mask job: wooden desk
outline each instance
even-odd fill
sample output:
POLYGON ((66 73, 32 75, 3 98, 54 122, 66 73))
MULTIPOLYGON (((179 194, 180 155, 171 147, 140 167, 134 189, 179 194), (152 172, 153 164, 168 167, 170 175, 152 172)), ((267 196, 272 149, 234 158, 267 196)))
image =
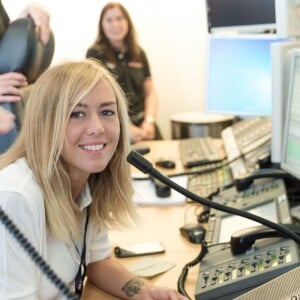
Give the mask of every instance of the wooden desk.
MULTIPOLYGON (((149 206, 145 207, 141 206, 137 208, 140 218, 139 224, 134 228, 121 232, 114 231, 110 232, 110 239, 113 246, 129 243, 156 241, 162 241, 167 251, 163 254, 152 255, 153 257, 171 262, 176 264, 174 268, 149 280, 157 285, 172 287, 177 289, 177 281, 184 265, 194 259, 200 252, 200 245, 192 244, 180 235, 179 227, 183 225, 188 219, 191 223, 196 221, 195 210, 195 204, 186 204, 178 206, 165 206, 153 207, 149 206)), ((184 170, 179 158, 178 141, 154 141, 146 143, 150 146, 151 152, 144 156, 153 162, 161 158, 173 159, 176 163, 176 169, 172 170, 164 171, 165 173, 180 172, 184 170)), ((94 300, 105 299, 105 300, 118 299, 104 293, 88 282, 82 299, 94 300)), ((185 289, 193 299, 194 295, 199 266, 195 266, 189 270, 189 273, 185 283, 185 289)), ((132 258, 117 258, 123 265, 127 266, 141 259, 141 257, 136 257, 132 258)), ((146 145, 144 141, 142 144, 146 145)))
MULTIPOLYGON (((185 218, 185 213, 195 218, 194 213, 194 208, 187 204, 183 206, 155 207, 139 207, 138 212, 141 218, 137 228, 130 229, 125 232, 120 232, 114 231, 110 233, 110 238, 114 246, 122 244, 139 242, 160 241, 164 243, 166 250, 164 254, 152 255, 156 258, 169 261, 176 264, 175 267, 168 271, 149 280, 158 285, 177 288, 177 281, 184 265, 194 259, 199 253, 200 249, 200 245, 192 244, 180 235, 179 227, 184 224, 185 218)), ((185 286, 187 291, 191 297, 193 297, 195 288, 198 270, 196 266, 190 269, 185 286)), ((87 284, 87 288, 83 299, 95 300, 102 299, 118 299, 116 298, 106 298, 103 293, 90 284, 87 284)), ((136 257, 132 258, 117 258, 123 265, 127 266, 141 259, 141 257, 136 257)))

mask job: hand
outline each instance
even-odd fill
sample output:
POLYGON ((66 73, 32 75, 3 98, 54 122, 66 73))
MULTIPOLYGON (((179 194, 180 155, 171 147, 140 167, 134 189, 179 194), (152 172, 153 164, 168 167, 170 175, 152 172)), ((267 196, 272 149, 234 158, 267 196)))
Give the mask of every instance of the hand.
POLYGON ((45 45, 48 41, 50 36, 50 26, 49 24, 50 20, 50 16, 48 12, 40 5, 36 3, 31 3, 22 11, 19 17, 28 17, 28 16, 32 18, 36 26, 39 27, 40 31, 40 39, 45 45))
POLYGON ((13 114, 6 110, 1 107, 0 108, 0 134, 4 134, 8 132, 13 128, 14 124, 15 117, 13 114))
POLYGON ((141 126, 141 127, 143 131, 143 139, 148 140, 153 140, 155 137, 155 123, 144 121, 141 126))
POLYGON ((10 73, 1 74, 0 77, 0 102, 15 102, 21 100, 22 95, 22 91, 19 88, 27 85, 28 84, 25 76, 19 73, 13 72, 8 72, 10 73))

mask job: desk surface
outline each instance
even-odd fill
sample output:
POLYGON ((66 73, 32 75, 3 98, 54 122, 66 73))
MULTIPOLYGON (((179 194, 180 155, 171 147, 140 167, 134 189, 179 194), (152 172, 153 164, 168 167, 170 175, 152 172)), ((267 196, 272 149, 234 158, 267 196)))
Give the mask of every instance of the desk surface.
MULTIPOLYGON (((179 227, 187 222, 196 222, 195 210, 200 206, 196 204, 186 204, 178 206, 163 206, 159 207, 151 206, 143 207, 141 206, 137 208, 140 220, 136 227, 125 231, 127 232, 114 231, 110 232, 110 239, 113 246, 130 243, 156 241, 162 241, 165 246, 166 252, 162 254, 151 255, 153 257, 174 263, 175 267, 164 273, 150 279, 150 281, 157 285, 177 288, 177 281, 184 265, 194 259, 200 252, 200 245, 192 244, 180 235, 179 227)), ((173 159, 177 162, 176 169, 168 172, 182 172, 184 167, 180 164, 179 153, 177 150, 178 145, 178 141, 153 141, 146 144, 150 146, 151 152, 145 156, 153 162, 161 158, 167 157, 173 159)), ((105 299, 118 299, 107 295, 88 282, 82 299, 94 300, 105 299)), ((195 266, 189 270, 185 285, 186 290, 192 298, 194 294, 199 266, 195 266)), ((135 257, 133 258, 124 258, 118 259, 123 265, 128 266, 141 259, 141 257, 135 257)))

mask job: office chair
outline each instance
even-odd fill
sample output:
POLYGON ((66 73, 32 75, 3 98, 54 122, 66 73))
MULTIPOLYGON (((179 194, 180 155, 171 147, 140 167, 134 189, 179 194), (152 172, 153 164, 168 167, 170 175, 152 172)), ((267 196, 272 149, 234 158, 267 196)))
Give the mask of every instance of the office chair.
POLYGON ((34 83, 41 73, 47 69, 51 62, 53 57, 55 45, 54 36, 52 32, 51 32, 49 40, 45 45, 39 40, 39 29, 35 25, 31 18, 27 17, 28 18, 21 18, 11 22, 0 41, 0 74, 10 72, 18 72, 24 74, 27 78, 29 86, 24 88, 24 96, 21 102, 13 103, 6 103, 11 106, 12 112, 16 114, 17 123, 17 127, 20 126, 23 118, 24 108, 27 99, 30 91, 30 85, 34 83))

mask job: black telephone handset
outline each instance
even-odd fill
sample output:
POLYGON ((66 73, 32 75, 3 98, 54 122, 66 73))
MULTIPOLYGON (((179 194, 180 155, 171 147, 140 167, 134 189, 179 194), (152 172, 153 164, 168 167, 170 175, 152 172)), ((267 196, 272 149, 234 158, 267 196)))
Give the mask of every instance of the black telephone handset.
POLYGON ((255 179, 266 178, 275 178, 288 179, 290 180, 294 178, 291 175, 285 171, 280 169, 271 168, 268 168, 264 169, 260 169, 250 174, 247 174, 247 176, 235 179, 235 186, 238 191, 242 191, 246 189, 252 184, 255 179))
MULTIPOLYGON (((231 235, 231 240, 230 242, 231 246, 231 250, 233 254, 239 254, 243 253, 247 250, 253 245, 256 240, 265 238, 278 237, 285 237, 283 234, 268 227, 261 225, 251 227, 237 231, 231 235)), ((300 225, 288 224, 283 224, 283 226, 299 235, 300 235, 300 225)))

